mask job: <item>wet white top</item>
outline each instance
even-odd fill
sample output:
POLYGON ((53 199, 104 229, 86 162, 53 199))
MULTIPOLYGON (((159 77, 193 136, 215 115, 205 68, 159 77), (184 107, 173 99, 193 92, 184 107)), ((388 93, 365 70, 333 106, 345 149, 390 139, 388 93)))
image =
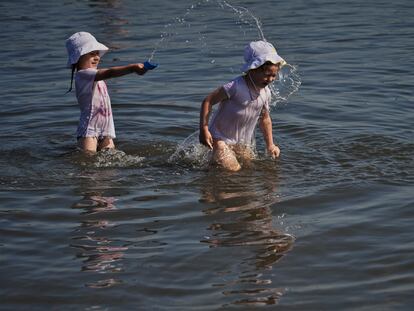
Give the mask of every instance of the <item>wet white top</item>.
POLYGON ((269 105, 271 98, 271 93, 268 87, 261 89, 259 93, 254 90, 249 89, 243 76, 240 76, 229 82, 223 86, 228 98, 220 103, 218 108, 214 113, 211 120, 209 128, 214 140, 222 140, 229 144, 235 144, 254 145, 254 132, 263 107, 269 111, 269 105))
POLYGON ((103 80, 99 81, 95 81, 97 69, 89 68, 91 69, 79 70, 76 74, 75 79, 76 93, 77 99, 80 107, 81 113, 77 131, 77 137, 95 137, 99 138, 108 137, 115 138, 115 132, 110 99, 108 93, 106 84, 103 80))

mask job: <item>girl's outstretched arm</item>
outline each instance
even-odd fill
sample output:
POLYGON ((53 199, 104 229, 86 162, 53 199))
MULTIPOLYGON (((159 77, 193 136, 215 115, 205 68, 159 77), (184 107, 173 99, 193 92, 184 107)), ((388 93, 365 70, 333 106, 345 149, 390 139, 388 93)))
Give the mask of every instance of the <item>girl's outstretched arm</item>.
POLYGON ((260 116, 259 122, 259 126, 263 134, 264 139, 266 144, 268 154, 273 158, 279 157, 280 151, 279 147, 278 146, 274 144, 273 139, 272 127, 272 123, 269 111, 267 109, 263 108, 261 118, 260 116))
POLYGON ((213 147, 213 139, 209 130, 208 127, 209 118, 213 105, 223 101, 223 100, 227 99, 227 95, 222 86, 208 95, 204 100, 201 106, 200 114, 199 129, 199 139, 200 143, 212 149, 213 147))
POLYGON ((145 74, 147 70, 144 68, 144 64, 140 63, 135 63, 137 64, 131 64, 124 66, 120 66, 112 67, 105 69, 98 69, 98 72, 97 72, 95 77, 95 81, 104 80, 117 77, 120 77, 134 72, 140 75, 141 75, 145 74))

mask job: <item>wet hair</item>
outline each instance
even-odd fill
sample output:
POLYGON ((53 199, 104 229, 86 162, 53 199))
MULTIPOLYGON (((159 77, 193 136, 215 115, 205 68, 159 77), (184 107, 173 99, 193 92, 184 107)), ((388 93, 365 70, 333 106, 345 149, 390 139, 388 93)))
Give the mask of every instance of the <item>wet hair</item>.
POLYGON ((71 76, 70 87, 68 91, 67 90, 66 94, 72 91, 73 82, 74 74, 77 68, 77 64, 72 64, 71 69, 71 76))

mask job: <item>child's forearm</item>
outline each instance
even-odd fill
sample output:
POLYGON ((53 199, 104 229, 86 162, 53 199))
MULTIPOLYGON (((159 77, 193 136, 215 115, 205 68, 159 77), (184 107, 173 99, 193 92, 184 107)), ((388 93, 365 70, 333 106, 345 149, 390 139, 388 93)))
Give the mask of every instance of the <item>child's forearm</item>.
POLYGON ((268 154, 274 159, 280 156, 280 148, 273 142, 272 123, 269 111, 265 110, 264 110, 260 119, 260 121, 259 125, 263 133, 264 139, 265 141, 268 154))
POLYGON ((120 66, 112 67, 105 69, 99 69, 96 75, 95 80, 96 81, 119 77, 132 73, 142 74, 145 73, 144 65, 142 63, 138 63, 136 64, 132 64, 124 66, 120 66))
POLYGON ((259 124, 264 137, 265 143, 268 149, 274 145, 273 138, 272 127, 272 123, 270 117, 266 116, 261 119, 259 124))
POLYGON ((222 87, 220 87, 208 95, 203 101, 200 112, 200 122, 199 126, 200 130, 204 129, 208 129, 208 125, 209 117, 213 105, 226 99, 227 95, 222 87))
POLYGON ((210 148, 211 149, 213 149, 213 139, 210 132, 209 133, 208 125, 209 117, 211 110, 212 104, 211 106, 210 97, 209 95, 203 102, 201 108, 200 112, 199 131, 199 139, 200 143, 210 148))
POLYGON ((205 99, 202 104, 202 106, 200 112, 200 118, 199 125, 200 131, 206 128, 208 128, 209 117, 211 109, 211 103, 206 99, 205 99))

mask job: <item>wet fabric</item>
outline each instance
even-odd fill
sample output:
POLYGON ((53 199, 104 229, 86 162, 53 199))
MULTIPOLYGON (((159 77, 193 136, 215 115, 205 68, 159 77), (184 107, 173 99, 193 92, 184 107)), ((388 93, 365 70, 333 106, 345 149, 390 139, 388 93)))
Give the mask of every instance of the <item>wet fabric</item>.
POLYGON ((76 94, 81 113, 77 131, 77 137, 93 137, 102 138, 106 137, 115 138, 115 132, 110 99, 107 89, 106 83, 103 81, 95 81, 97 69, 90 68, 88 69, 77 71, 75 78, 76 94))
POLYGON ((227 95, 228 99, 220 103, 218 108, 213 114, 209 128, 214 140, 222 140, 229 144, 235 144, 254 145, 254 131, 263 108, 269 110, 269 103, 271 98, 271 94, 268 87, 262 89, 258 92, 250 89, 246 83, 244 76, 240 76, 222 86, 227 95))

